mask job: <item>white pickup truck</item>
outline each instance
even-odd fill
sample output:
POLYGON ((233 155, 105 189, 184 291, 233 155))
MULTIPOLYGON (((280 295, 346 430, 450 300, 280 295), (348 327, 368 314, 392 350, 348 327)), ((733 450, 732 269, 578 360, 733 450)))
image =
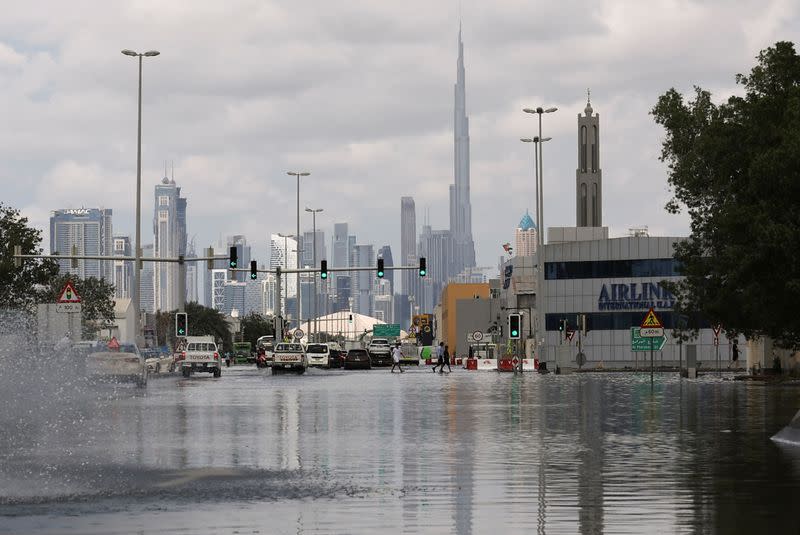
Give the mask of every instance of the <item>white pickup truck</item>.
POLYGON ((278 374, 289 371, 300 374, 305 373, 308 364, 305 350, 301 343, 279 343, 275 345, 273 356, 273 362, 271 368, 273 374, 278 374))
POLYGON ((190 336, 186 338, 185 350, 181 352, 179 357, 180 361, 176 363, 176 367, 180 365, 183 376, 188 377, 195 372, 202 372, 211 373, 217 378, 221 376, 221 362, 217 347, 212 336, 190 336))

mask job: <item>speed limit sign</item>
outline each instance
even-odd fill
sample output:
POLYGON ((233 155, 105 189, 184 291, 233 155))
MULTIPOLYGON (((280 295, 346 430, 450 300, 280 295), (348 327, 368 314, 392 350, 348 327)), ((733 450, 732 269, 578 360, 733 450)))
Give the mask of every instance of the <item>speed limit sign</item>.
POLYGON ((475 331, 474 333, 473 331, 472 337, 474 341, 478 342, 482 340, 484 335, 482 331, 475 331))

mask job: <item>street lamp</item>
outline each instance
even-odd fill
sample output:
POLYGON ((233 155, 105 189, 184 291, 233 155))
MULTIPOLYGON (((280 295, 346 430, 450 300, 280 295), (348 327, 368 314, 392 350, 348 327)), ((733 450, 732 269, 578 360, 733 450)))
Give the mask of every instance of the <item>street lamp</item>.
MULTIPOLYGON (((300 204, 299 200, 300 192, 300 176, 309 176, 311 172, 299 171, 288 171, 287 174, 291 176, 295 176, 297 180, 297 203, 296 236, 298 241, 297 262, 297 268, 301 266, 299 245, 300 231, 300 204)), ((301 298, 301 289, 299 272, 296 281, 297 304, 298 328, 302 319, 301 298)))
MULTIPOLYGON (((316 256, 316 214, 323 211, 322 207, 318 209, 313 209, 306 207, 304 211, 312 213, 313 226, 312 235, 312 262, 315 270, 317 265, 316 256)), ((318 324, 317 315, 318 317, 317 304, 318 297, 317 288, 317 277, 313 276, 314 286, 313 308, 314 320, 314 335, 313 340, 317 342, 317 328, 318 324)), ((308 340, 312 340, 311 336, 308 340)))
MULTIPOLYGON (((543 212, 543 185, 542 148, 541 146, 539 149, 539 160, 538 179, 539 183, 538 188, 539 212, 537 215, 537 225, 539 229, 540 236, 544 233, 543 212)), ((556 107, 552 107, 545 109, 538 107, 534 109, 530 108, 523 108, 524 113, 538 114, 539 118, 539 125, 538 138, 543 140, 542 133, 542 113, 552 113, 558 110, 556 107)), ((544 240, 542 235, 540 243, 543 244, 544 240)))
MULTIPOLYGON (((538 149, 538 178, 537 199, 539 208, 537 216, 539 237, 537 249, 537 283, 536 306, 537 325, 536 342, 535 347, 539 348, 539 344, 542 338, 538 330, 542 329, 542 334, 546 334, 544 309, 545 305, 544 270, 544 242, 543 195, 543 169, 542 165, 543 143, 551 138, 543 138, 542 133, 542 114, 547 113, 552 113, 558 110, 555 106, 545 109, 538 107, 534 109, 524 107, 523 112, 531 114, 537 114, 539 119, 538 124, 538 136, 532 139, 538 149)), ((540 360, 544 360, 540 350, 539 356, 540 360)))
POLYGON ((136 210, 135 231, 134 272, 132 292, 132 301, 134 317, 134 328, 135 342, 139 345, 141 336, 140 313, 140 278, 141 256, 141 128, 142 94, 142 57, 156 57, 160 52, 152 50, 141 54, 125 48, 121 53, 127 56, 138 57, 138 117, 137 140, 137 171, 136 194, 136 210))
MULTIPOLYGON (((539 215, 541 209, 539 195, 539 172, 538 168, 539 154, 539 150, 538 148, 539 144, 551 140, 551 137, 547 137, 540 140, 538 136, 534 136, 533 138, 521 138, 520 140, 525 143, 534 143, 534 160, 535 182, 535 188, 536 200, 535 205, 536 211, 537 227, 538 227, 539 215)), ((541 228, 537 228, 537 249, 540 249, 543 242, 542 232, 541 228)))

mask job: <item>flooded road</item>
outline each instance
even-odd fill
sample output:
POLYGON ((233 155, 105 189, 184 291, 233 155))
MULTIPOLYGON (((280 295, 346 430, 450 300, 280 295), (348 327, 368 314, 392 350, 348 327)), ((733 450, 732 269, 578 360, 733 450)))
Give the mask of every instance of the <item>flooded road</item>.
POLYGON ((709 377, 690 382, 672 374, 659 376, 652 391, 648 374, 515 375, 457 370, 441 376, 424 367, 399 375, 382 368, 370 371, 314 370, 304 376, 271 376, 267 371, 238 367, 223 370, 222 379, 200 376, 151 378, 147 388, 72 385, 55 393, 43 388, 48 404, 31 408, 30 416, 16 404, 0 408, 0 533, 374 533, 381 529, 387 533, 799 533, 800 525, 794 498, 800 490, 800 448, 776 444, 768 438, 790 421, 800 406, 800 388, 755 386, 709 377))

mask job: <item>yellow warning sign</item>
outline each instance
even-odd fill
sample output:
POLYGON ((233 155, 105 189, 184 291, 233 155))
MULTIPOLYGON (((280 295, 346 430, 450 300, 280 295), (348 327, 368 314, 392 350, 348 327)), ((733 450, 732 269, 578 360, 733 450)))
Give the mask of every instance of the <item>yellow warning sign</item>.
POLYGON ((642 329, 647 328, 660 328, 664 327, 651 307, 643 320, 640 326, 642 329))

